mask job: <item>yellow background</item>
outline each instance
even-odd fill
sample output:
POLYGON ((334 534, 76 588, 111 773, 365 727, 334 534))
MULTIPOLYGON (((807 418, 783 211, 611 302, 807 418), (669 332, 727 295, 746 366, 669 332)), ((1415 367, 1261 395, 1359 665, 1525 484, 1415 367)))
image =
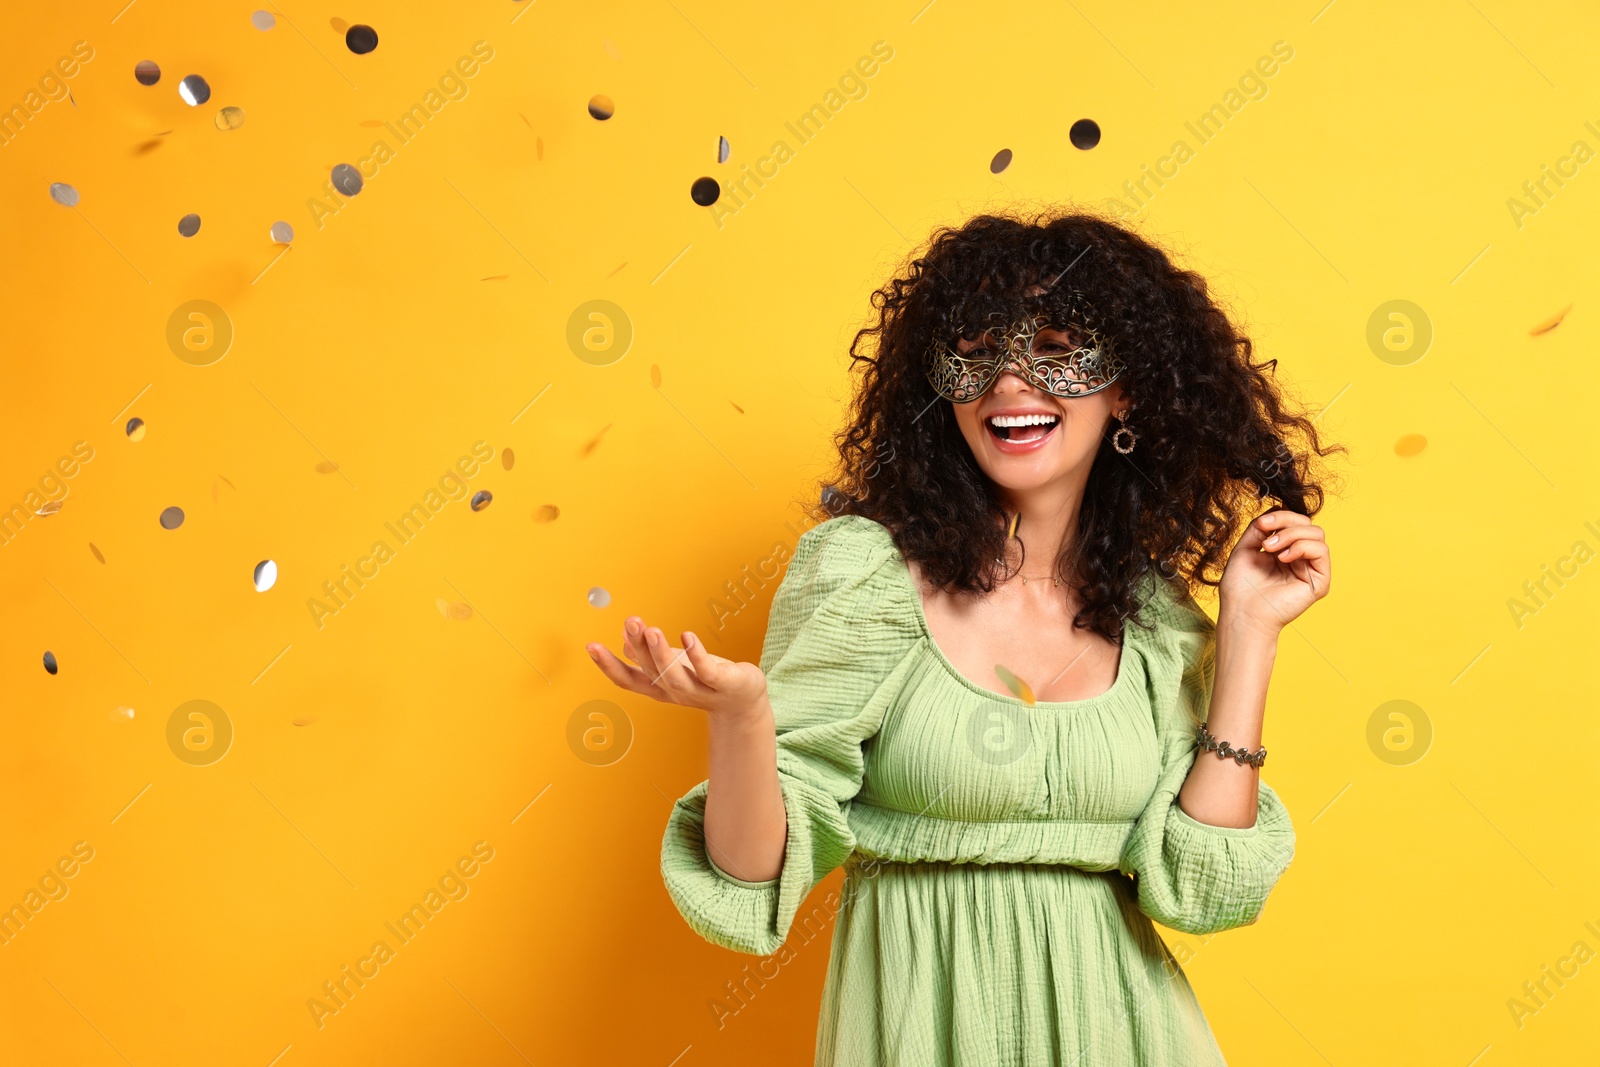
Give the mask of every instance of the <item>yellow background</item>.
MULTIPOLYGON (((671 908, 656 867, 668 805, 705 775, 700 715, 616 693, 584 658, 584 641, 617 643, 624 614, 712 636, 711 598, 794 537, 795 501, 824 469, 847 386, 843 353, 872 289, 935 224, 1015 203, 1104 202, 1184 138, 1196 153, 1131 222, 1208 276, 1332 437, 1351 446, 1342 492, 1322 514, 1337 564, 1333 595, 1284 633, 1268 713, 1269 779, 1295 814, 1299 851, 1258 925, 1205 940, 1170 933, 1231 1064, 1554 1063, 1592 1055, 1600 966, 1591 960, 1519 1025, 1506 1003, 1581 942, 1600 952, 1594 757, 1600 563, 1588 562, 1519 628, 1506 602, 1600 527, 1595 467, 1597 162, 1518 226, 1506 202, 1600 124, 1592 7, 1577 3, 1178 5, 932 3, 764 5, 710 2, 292 6, 260 33, 246 4, 11 5, 0 33, 0 103, 17 102, 80 39, 94 56, 0 153, 4 293, 0 504, 18 503, 78 440, 93 447, 60 507, 1 547, 0 905, 20 900, 78 840, 95 855, 0 953, 0 1032, 7 1062, 312 1064, 809 1063, 827 947, 816 940, 720 1029, 709 1003, 751 960, 699 942, 671 908), (497 454, 468 484, 494 493, 482 512, 452 501, 320 629, 306 606, 481 439, 497 454), (495 857, 320 1030, 306 1004, 481 840, 495 857), (382 132, 481 39, 494 57, 320 229, 308 207, 337 163, 359 163, 382 132), (219 363, 191 367, 166 347, 167 317, 192 298, 224 307, 236 337, 219 363), (632 748, 612 766, 590 766, 568 744, 568 718, 583 701, 615 698, 632 722, 632 748), (236 734, 221 762, 190 767, 165 742, 172 710, 197 698, 223 707, 236 734), (1394 298, 1420 304, 1436 333, 1422 360, 1395 367, 1366 346, 1368 316, 1394 298), (595 298, 623 307, 636 333, 623 359, 596 367, 567 348, 568 315, 595 298), (1422 760, 1396 767, 1368 748, 1368 717, 1397 698, 1422 707, 1435 736, 1422 760), (735 176, 781 138, 795 155, 732 216, 691 203, 694 178, 735 176), (895 53, 808 145, 784 131, 879 40, 895 53), (1184 131, 1280 39, 1295 53, 1207 145, 1184 131), (375 26, 379 48, 355 56, 331 26, 336 18, 375 26), (189 72, 208 78, 213 98, 190 109, 175 90, 189 72), (1068 144, 1068 126, 1088 116, 1105 132, 1092 152, 1068 144), (250 571, 270 557, 278 585, 257 594, 250 571), (297 232, 282 258, 267 231, 280 218, 297 232), (52 181, 80 190, 76 210, 51 202, 52 181), (597 92, 616 101, 608 123, 585 112, 597 92), (213 125, 223 105, 245 109, 241 129, 213 125), (148 89, 132 77, 143 58, 163 69, 148 89), (1539 337, 1528 330, 1570 304, 1564 323, 1539 337), (1420 455, 1395 454, 1405 434, 1427 437, 1420 455), (175 229, 188 211, 204 219, 192 240, 175 229)), ((757 656, 772 584, 719 635, 729 655, 757 656)))

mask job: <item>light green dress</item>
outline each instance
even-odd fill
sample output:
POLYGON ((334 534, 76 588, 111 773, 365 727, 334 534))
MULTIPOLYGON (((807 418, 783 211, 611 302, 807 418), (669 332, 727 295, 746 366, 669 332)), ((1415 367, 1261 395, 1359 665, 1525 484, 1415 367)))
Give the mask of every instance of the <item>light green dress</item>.
POLYGON ((664 836, 661 864, 667 891, 691 928, 716 945, 763 956, 777 954, 791 931, 835 924, 818 1028, 815 1063, 829 1067, 1220 1064, 1224 1060, 1184 974, 1150 921, 1197 935, 1253 923, 1294 852, 1294 830, 1280 798, 1262 781, 1255 827, 1227 828, 1199 823, 1174 802, 1195 757, 1194 725, 1207 711, 1214 673, 1214 625, 1180 586, 1152 577, 1143 591, 1148 629, 1126 625, 1117 680, 1098 698, 1032 704, 979 687, 958 673, 931 639, 913 579, 885 527, 857 515, 823 521, 803 534, 774 600, 761 660, 776 718, 777 762, 789 829, 783 869, 771 882, 745 881, 708 859, 703 832, 705 782, 676 802, 664 836), (817 882, 842 864, 847 874, 838 900, 804 902, 817 882))

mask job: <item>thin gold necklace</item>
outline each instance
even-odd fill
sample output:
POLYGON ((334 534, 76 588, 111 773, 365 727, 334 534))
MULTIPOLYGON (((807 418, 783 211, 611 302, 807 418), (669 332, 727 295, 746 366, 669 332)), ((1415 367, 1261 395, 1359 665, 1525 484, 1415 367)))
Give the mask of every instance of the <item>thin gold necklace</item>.
MULTIPOLYGON (((1020 511, 1013 516, 1007 536, 1008 540, 1015 537, 1020 518, 1020 511)), ((1055 587, 1059 587, 1061 583, 1060 579, 1057 575, 1031 576, 1033 580, 1042 580, 1047 577, 1051 579, 1055 587)), ((1028 584, 1030 576, 1020 575, 1024 585, 1028 584)), ((996 559, 995 563, 1003 568, 1005 565, 1003 559, 996 559)))

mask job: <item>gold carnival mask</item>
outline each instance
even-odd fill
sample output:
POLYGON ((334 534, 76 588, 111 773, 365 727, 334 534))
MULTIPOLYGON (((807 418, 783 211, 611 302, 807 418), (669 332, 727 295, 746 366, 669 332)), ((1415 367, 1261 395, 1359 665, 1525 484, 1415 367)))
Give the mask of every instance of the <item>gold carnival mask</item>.
POLYGON ((940 396, 958 404, 978 400, 1004 371, 1010 370, 1042 390, 1062 398, 1090 395, 1112 384, 1124 370, 1124 362, 1112 351, 1108 340, 1093 327, 1083 297, 1075 291, 1045 294, 1027 302, 1033 309, 987 314, 987 327, 977 334, 977 344, 965 353, 959 351, 958 340, 975 332, 959 326, 956 338, 936 340, 929 350, 928 380, 940 396), (1066 342, 1038 336, 1047 329, 1065 334, 1066 342))

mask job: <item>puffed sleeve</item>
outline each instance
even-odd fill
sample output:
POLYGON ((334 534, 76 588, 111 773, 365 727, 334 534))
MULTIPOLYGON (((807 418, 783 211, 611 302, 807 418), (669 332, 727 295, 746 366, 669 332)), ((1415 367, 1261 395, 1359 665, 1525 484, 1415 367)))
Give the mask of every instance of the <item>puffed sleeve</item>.
POLYGON ((661 869, 668 893, 689 926, 711 943, 742 952, 769 956, 783 944, 798 909, 817 882, 844 862, 856 846, 846 816, 864 778, 863 744, 876 733, 907 665, 915 634, 907 612, 905 575, 896 576, 891 568, 904 567, 885 528, 860 516, 841 516, 813 526, 798 539, 790 566, 774 596, 760 664, 766 675, 777 735, 777 765, 788 830, 783 864, 778 878, 753 883, 723 870, 707 854, 703 825, 708 782, 701 782, 675 803, 663 838, 661 869))
MULTIPOLYGON (((1265 781, 1259 781, 1257 823, 1247 828, 1215 826, 1197 821, 1182 810, 1175 799, 1196 759, 1195 728, 1207 717, 1215 678, 1215 626, 1183 588, 1172 585, 1156 599, 1152 703, 1162 755, 1158 786, 1141 814, 1121 856, 1120 870, 1136 877, 1139 909, 1169 928, 1193 934, 1208 934, 1252 923, 1258 920, 1268 895, 1293 858, 1296 836, 1286 807, 1265 781)), ((1258 772, 1239 766, 1241 775, 1258 772)))

